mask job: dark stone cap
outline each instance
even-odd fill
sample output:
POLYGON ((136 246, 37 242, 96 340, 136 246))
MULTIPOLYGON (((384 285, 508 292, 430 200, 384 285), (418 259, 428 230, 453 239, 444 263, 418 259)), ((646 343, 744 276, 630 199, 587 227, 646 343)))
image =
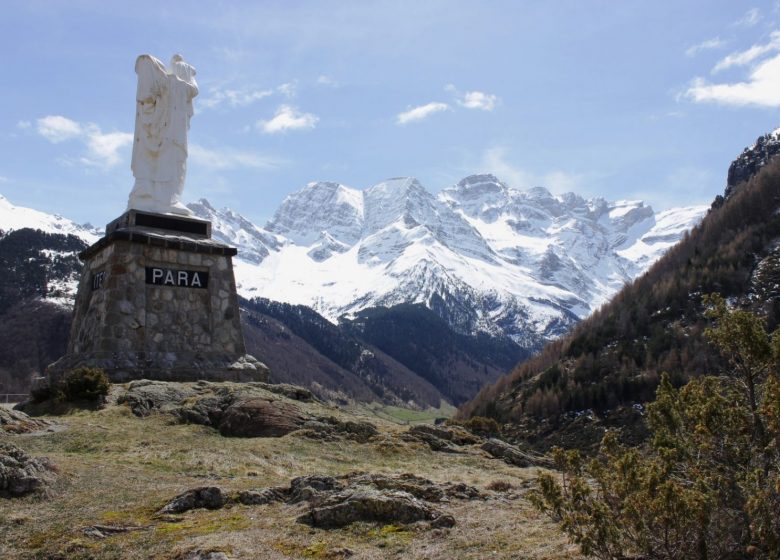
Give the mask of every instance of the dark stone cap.
POLYGON ((104 248, 117 241, 125 241, 164 248, 191 252, 234 257, 238 252, 236 248, 221 244, 211 240, 205 239, 200 240, 179 235, 167 235, 161 232, 157 233, 145 228, 129 228, 125 229, 115 229, 79 254, 79 257, 83 262, 104 248))
POLYGON ((140 228, 167 233, 171 233, 209 240, 211 236, 211 222, 203 219, 187 216, 154 213, 135 209, 130 209, 106 226, 106 235, 111 234, 114 230, 133 228, 140 228))

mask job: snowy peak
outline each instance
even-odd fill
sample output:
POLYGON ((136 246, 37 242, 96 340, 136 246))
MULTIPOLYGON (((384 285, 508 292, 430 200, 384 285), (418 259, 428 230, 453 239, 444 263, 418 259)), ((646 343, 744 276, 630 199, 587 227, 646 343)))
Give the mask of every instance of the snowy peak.
POLYGON ((257 264, 267 257, 271 251, 278 251, 284 241, 271 233, 260 228, 242 216, 229 209, 216 210, 207 200, 203 198, 186 206, 199 218, 211 221, 213 238, 225 244, 237 246, 240 251, 242 259, 257 264))
POLYGON ((396 222, 402 222, 410 227, 428 221, 424 218, 435 214, 435 200, 431 194, 426 191, 416 179, 409 177, 389 179, 379 183, 363 191, 365 210, 365 234, 375 233, 396 222))
POLYGON ((706 208, 676 209, 656 215, 652 208, 639 201, 610 202, 600 198, 586 199, 572 192, 556 196, 542 186, 523 191, 511 188, 491 174, 472 175, 434 196, 412 177, 389 178, 360 192, 337 183, 312 183, 287 198, 267 226, 280 240, 280 246, 256 267, 236 266, 239 288, 246 295, 310 306, 333 321, 373 306, 418 302, 430 307, 461 332, 483 332, 508 335, 529 349, 560 333, 604 303, 626 283, 640 274, 702 217, 706 208))
POLYGON ((267 230, 284 236, 299 245, 309 245, 318 239, 322 231, 327 231, 332 237, 340 242, 351 246, 360 239, 363 222, 363 194, 359 191, 334 182, 312 182, 302 189, 286 197, 273 217, 266 226, 267 230))
POLYGON ((496 210, 505 206, 510 199, 509 188, 492 175, 486 174, 468 176, 454 186, 441 192, 439 198, 453 208, 460 208, 464 214, 471 216, 497 216, 496 210))
POLYGON ((95 243, 103 234, 99 229, 87 224, 81 225, 59 215, 53 215, 29 208, 14 205, 4 196, 0 195, 0 231, 7 232, 26 228, 37 229, 48 233, 69 234, 75 235, 89 244, 95 243))

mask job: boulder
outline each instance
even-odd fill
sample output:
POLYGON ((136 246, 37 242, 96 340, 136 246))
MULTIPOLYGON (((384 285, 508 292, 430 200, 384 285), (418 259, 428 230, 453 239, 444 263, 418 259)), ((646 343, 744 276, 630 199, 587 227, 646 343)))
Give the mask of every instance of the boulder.
POLYGON ((298 429, 302 427, 309 418, 300 409, 289 403, 262 398, 246 398, 236 402, 226 409, 218 427, 221 434, 225 436, 238 437, 279 437, 298 429))
POLYGON ((194 509, 221 509, 228 501, 228 496, 220 488, 211 486, 212 487, 201 487, 189 490, 179 495, 159 510, 157 514, 173 514, 182 513, 194 509))
POLYGON ((46 458, 34 458, 13 444, 0 442, 0 497, 16 497, 43 490, 53 482, 56 477, 53 464, 46 458))

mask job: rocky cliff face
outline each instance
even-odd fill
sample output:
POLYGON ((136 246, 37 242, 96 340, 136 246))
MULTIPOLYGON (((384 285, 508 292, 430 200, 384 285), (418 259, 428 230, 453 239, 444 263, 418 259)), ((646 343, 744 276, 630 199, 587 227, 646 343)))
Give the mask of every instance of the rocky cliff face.
POLYGON ((780 153, 780 127, 771 132, 758 138, 754 144, 746 148, 731 164, 728 171, 727 178, 726 199, 733 191, 734 187, 747 180, 758 172, 759 169, 768 163, 771 158, 780 153))

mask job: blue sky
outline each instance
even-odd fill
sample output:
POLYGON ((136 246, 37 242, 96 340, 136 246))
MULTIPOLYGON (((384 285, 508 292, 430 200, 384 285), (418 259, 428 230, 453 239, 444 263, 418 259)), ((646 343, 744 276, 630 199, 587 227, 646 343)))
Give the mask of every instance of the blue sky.
POLYGON ((708 202, 723 189, 728 163, 759 135, 780 126, 780 6, 777 2, 699 1, 414 1, 98 2, 25 2, 4 1, 0 30, 3 76, 0 83, 0 192, 13 202, 81 220, 104 225, 123 211, 133 180, 129 165, 135 109, 135 57, 148 52, 167 62, 175 51, 197 68, 200 89, 190 133, 191 150, 184 200, 206 197, 216 206, 229 206, 257 222, 267 220, 285 196, 313 180, 334 180, 360 189, 394 176, 414 176, 434 192, 472 173, 491 172, 517 189, 541 185, 557 193, 569 191, 611 199, 642 198, 657 208, 708 202))

